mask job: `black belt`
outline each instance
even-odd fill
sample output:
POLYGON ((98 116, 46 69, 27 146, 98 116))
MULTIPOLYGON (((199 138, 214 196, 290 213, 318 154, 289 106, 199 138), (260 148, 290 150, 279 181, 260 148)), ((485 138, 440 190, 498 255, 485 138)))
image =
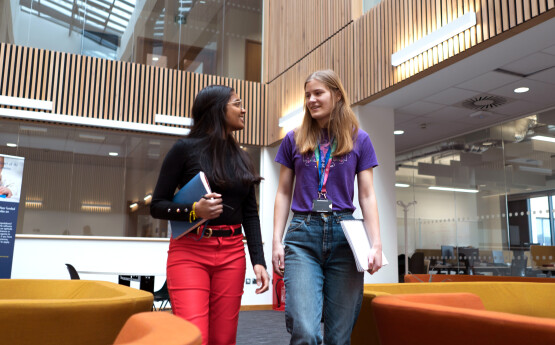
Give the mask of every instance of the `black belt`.
MULTIPOLYGON (((242 229, 241 225, 230 226, 224 225, 220 225, 212 226, 208 225, 204 230, 204 238, 217 237, 228 237, 240 235, 242 234, 242 229), (226 228, 228 229, 221 229, 226 228)), ((204 226, 199 226, 196 231, 197 235, 201 235, 203 230, 204 226)))

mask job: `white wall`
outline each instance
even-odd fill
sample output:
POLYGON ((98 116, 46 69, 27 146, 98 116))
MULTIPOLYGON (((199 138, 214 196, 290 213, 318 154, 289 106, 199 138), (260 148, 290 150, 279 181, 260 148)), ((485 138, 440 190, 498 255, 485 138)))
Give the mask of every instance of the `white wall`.
MULTIPOLYGON (((261 182, 260 189, 260 207, 259 211, 261 222, 262 237, 264 244, 264 250, 268 273, 273 280, 272 256, 272 252, 274 201, 278 186, 280 165, 273 162, 278 150, 278 146, 274 147, 266 147, 261 149, 261 159, 260 170, 261 176, 265 179, 261 182)), ((261 295, 247 294, 248 290, 246 287, 242 305, 250 304, 261 305, 267 304, 272 304, 272 297, 273 289, 270 285, 270 291, 261 295)), ((246 276, 249 277, 249 269, 246 276)), ((250 271, 252 276, 252 269, 250 271)))
MULTIPOLYGON (((394 109, 381 108, 369 105, 352 107, 360 122, 360 127, 368 133, 373 144, 378 158, 379 166, 374 169, 374 184, 377 196, 380 225, 380 231, 382 240, 383 250, 390 263, 372 276, 365 272, 365 283, 389 283, 398 282, 397 251, 397 238, 395 185, 395 145, 393 132, 394 128, 394 109)), ((360 208, 355 196, 355 205, 357 209, 355 216, 362 219, 360 208)))
MULTIPOLYGON (((54 236, 43 238, 34 238, 24 235, 17 235, 15 242, 12 270, 12 279, 70 279, 65 264, 69 263, 75 266, 77 270, 105 272, 139 273, 156 275, 155 282, 155 289, 159 288, 164 284, 168 244, 167 240, 154 241, 150 240, 110 239, 96 239, 90 237, 81 239, 68 239, 61 236, 54 236)), ((100 275, 82 274, 81 279, 103 280, 117 282, 117 275, 100 275)))

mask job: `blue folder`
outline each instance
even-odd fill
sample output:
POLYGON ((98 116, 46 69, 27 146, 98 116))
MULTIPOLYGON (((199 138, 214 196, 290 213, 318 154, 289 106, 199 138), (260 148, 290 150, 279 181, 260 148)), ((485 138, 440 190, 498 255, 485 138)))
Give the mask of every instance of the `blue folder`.
MULTIPOLYGON (((172 202, 184 204, 192 204, 200 200, 205 195, 212 192, 211 191, 208 181, 204 172, 201 171, 175 194, 172 202)), ((206 219, 198 218, 194 222, 184 221, 170 220, 172 236, 172 238, 177 239, 181 237, 206 222, 206 219)))

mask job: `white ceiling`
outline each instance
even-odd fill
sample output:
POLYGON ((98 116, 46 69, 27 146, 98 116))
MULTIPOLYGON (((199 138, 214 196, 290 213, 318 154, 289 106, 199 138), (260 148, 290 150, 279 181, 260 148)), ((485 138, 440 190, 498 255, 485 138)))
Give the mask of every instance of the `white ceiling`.
POLYGON ((418 80, 371 103, 375 106, 395 108, 395 130, 404 130, 405 134, 396 137, 396 152, 401 153, 446 139, 550 108, 555 107, 555 33, 555 17, 449 66, 431 75, 418 80), (481 96, 501 96, 508 101, 504 104, 481 114, 477 110, 463 107, 461 103, 470 98, 481 96), (530 87, 530 92, 518 94, 512 90, 522 86, 530 87))

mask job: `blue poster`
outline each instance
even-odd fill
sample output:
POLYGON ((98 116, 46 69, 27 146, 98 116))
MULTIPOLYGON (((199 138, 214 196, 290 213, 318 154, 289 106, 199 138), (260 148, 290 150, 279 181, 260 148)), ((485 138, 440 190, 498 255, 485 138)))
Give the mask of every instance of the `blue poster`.
POLYGON ((5 155, 0 155, 0 278, 11 278, 14 244, 17 225, 18 212, 20 201, 21 186, 22 182, 24 158, 5 155))

